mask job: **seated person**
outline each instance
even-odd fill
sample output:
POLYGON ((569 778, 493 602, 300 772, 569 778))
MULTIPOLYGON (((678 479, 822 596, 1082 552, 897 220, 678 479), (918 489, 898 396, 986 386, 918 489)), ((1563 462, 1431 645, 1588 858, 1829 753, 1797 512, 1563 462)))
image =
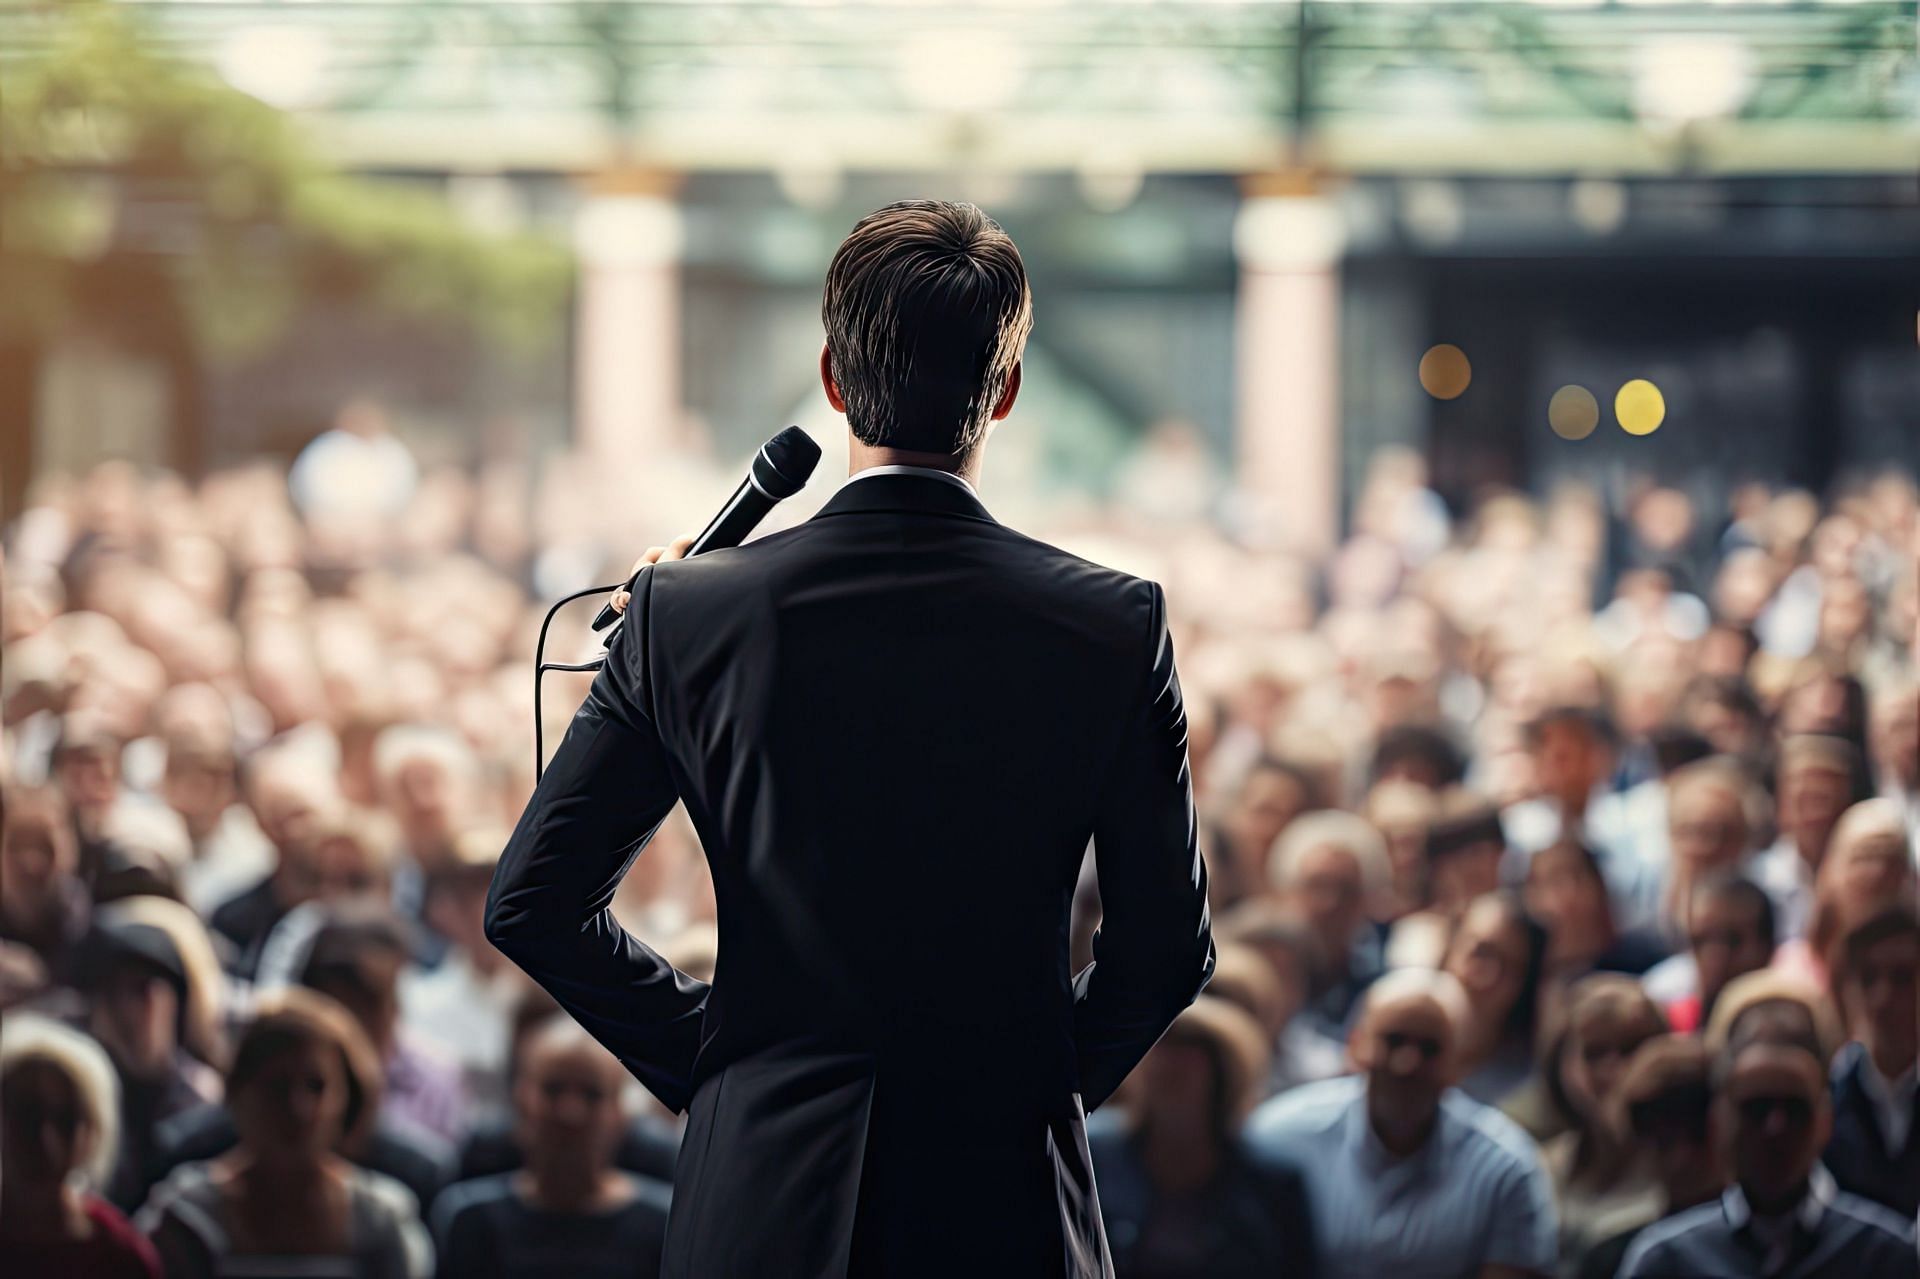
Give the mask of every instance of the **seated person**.
MULTIPOLYGON (((1611 1109, 1617 1130, 1642 1152, 1652 1170, 1660 1192, 1660 1204, 1654 1219, 1661 1219, 1717 1199, 1728 1181, 1719 1151, 1709 1134, 1711 1058, 1697 1036, 1667 1035, 1650 1040, 1636 1052, 1618 1086, 1611 1109)), ((1649 1222, 1641 1220, 1625 1228, 1589 1249, 1577 1268, 1578 1279, 1613 1279, 1627 1250, 1649 1222)))
POLYGON ((1835 1059, 1832 1073, 1834 1130, 1822 1159, 1842 1189, 1883 1204, 1910 1219, 1920 1210, 1920 1089, 1916 1088, 1917 976, 1920 972, 1920 921, 1910 907, 1895 905, 1868 919, 1848 934, 1834 952, 1833 977, 1854 1038, 1835 1059))
POLYGON ((1576 840, 1562 839, 1537 852, 1528 862, 1524 893, 1529 911, 1547 928, 1550 940, 1546 968, 1556 982, 1565 983, 1595 971, 1625 973, 1637 977, 1668 956, 1655 934, 1621 929, 1616 924, 1609 892, 1593 850, 1576 840))
POLYGON ((1129 1128, 1091 1133, 1088 1141, 1116 1272, 1160 1279, 1251 1279, 1278 1274, 1305 1278, 1314 1274, 1311 1219, 1301 1178, 1295 1171, 1250 1159, 1239 1130, 1268 1071, 1265 1035, 1251 1016, 1220 998, 1203 993, 1172 1025, 1138 1067, 1143 1079, 1129 1128))
POLYGON ((379 1076, 364 1038, 343 1008, 316 992, 290 987, 262 999, 236 1050, 226 1081, 226 1096, 238 1136, 237 1147, 211 1160, 178 1166, 156 1187, 134 1221, 159 1250, 168 1279, 220 1276, 244 1279, 295 1273, 421 1279, 431 1272, 432 1251, 409 1191, 398 1182, 350 1163, 335 1152, 368 1126, 377 1112, 379 1076))
POLYGON ((0 1025, 0 1239, 0 1252, 10 1273, 25 1276, 70 1276, 74 1279, 162 1279, 159 1256, 121 1212, 100 1195, 116 1156, 117 1086, 113 1068, 99 1045, 79 1032, 32 1012, 14 1011, 0 1025))
POLYGON ((1531 1139, 1513 1122, 1455 1089, 1461 1029, 1469 1019, 1468 996, 1453 976, 1428 970, 1404 968, 1383 976, 1366 992, 1349 1041, 1349 1053, 1360 1074, 1299 1087, 1262 1105, 1247 1122, 1248 1144, 1261 1158, 1297 1169, 1305 1177, 1321 1274, 1350 1279, 1438 1279, 1551 1274, 1555 1266, 1557 1225, 1549 1180, 1531 1139))
POLYGON ((1649 1220, 1659 1209, 1659 1193, 1650 1169, 1612 1120, 1612 1097, 1627 1065, 1641 1045, 1666 1032, 1664 1018, 1634 980, 1621 974, 1595 973, 1578 981, 1569 993, 1564 1029, 1550 1058, 1548 1096, 1567 1127, 1542 1147, 1542 1158, 1554 1182, 1563 1273, 1570 1273, 1589 1247, 1631 1222, 1649 1220))
MULTIPOLYGON (((669 1184, 673 1179, 683 1127, 656 1105, 656 1113, 637 1113, 630 1116, 614 1156, 614 1166, 669 1184)), ((520 1142, 518 1117, 511 1109, 502 1114, 488 1108, 474 1118, 468 1138, 459 1150, 459 1180, 465 1181, 518 1169, 526 1162, 520 1142)), ((566 1017, 550 993, 536 986, 525 991, 513 1007, 506 1070, 510 1088, 516 1085, 531 1041, 547 1021, 566 1017)))
POLYGON ((1317 982, 1305 1010, 1310 1022, 1323 1033, 1342 1038, 1348 1017, 1361 992, 1384 969, 1381 934, 1372 921, 1375 903, 1384 901, 1391 892, 1391 868, 1383 838, 1363 817, 1329 808, 1303 815, 1290 823, 1275 842, 1269 864, 1273 888, 1284 903, 1298 911, 1315 942, 1317 982))
POLYGON ((1775 923, 1772 899, 1757 884, 1736 874, 1712 874, 1697 881, 1688 895, 1685 911, 1687 951, 1655 966, 1644 978, 1649 994, 1662 1004, 1675 1033, 1692 1033, 1702 1029, 1724 987, 1734 978, 1769 967, 1775 952, 1775 923))
POLYGON ((1478 898, 1465 912, 1451 938, 1441 967, 1461 984, 1469 996, 1468 1017, 1459 1032, 1457 1085, 1464 1094, 1486 1105, 1499 1106, 1520 1094, 1535 1079, 1535 1059, 1547 934, 1513 893, 1497 892, 1478 898))
POLYGON ((527 1153, 525 1168, 458 1184, 445 1192, 432 1214, 440 1277, 447 1279, 536 1279, 564 1274, 574 1279, 649 1279, 660 1274, 671 1186, 615 1168, 612 1158, 626 1128, 625 1092, 631 1084, 625 1068, 570 1018, 545 1021, 533 1033, 512 1094, 521 1146, 527 1153))
POLYGON ((1295 912, 1269 899, 1251 899, 1232 908, 1219 919, 1216 929, 1217 949, 1214 983, 1222 981, 1218 952, 1244 948, 1260 957, 1274 978, 1279 997, 1271 1012, 1269 1030, 1276 1024, 1271 1043, 1272 1065, 1261 1094, 1265 1097, 1304 1083, 1334 1077, 1346 1071, 1345 1056, 1341 1043, 1318 1031, 1303 1014, 1308 993, 1313 987, 1317 954, 1311 934, 1295 912))
POLYGON ((1622 1279, 1672 1279, 1700 1277, 1911 1279, 1920 1271, 1911 1221, 1838 1189, 1818 1158, 1832 1127, 1832 1111, 1820 1041, 1815 1036, 1753 1018, 1746 1027, 1737 1027, 1714 1064, 1713 1127, 1736 1180, 1719 1198, 1646 1227, 1627 1250, 1619 1273, 1622 1279))

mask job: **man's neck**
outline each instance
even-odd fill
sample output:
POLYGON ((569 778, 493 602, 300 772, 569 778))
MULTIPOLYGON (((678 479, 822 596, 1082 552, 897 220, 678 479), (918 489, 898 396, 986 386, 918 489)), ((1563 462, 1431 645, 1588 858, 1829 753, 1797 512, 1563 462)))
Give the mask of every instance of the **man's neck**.
POLYGON ((942 470, 956 475, 978 488, 981 450, 977 449, 963 458, 953 454, 918 451, 868 445, 850 436, 849 449, 849 477, 868 468, 885 465, 914 466, 942 470))
POLYGON ((1384 1149, 1397 1158, 1403 1158, 1416 1152, 1430 1139, 1437 1125, 1438 1109, 1421 1117, 1408 1117, 1404 1119, 1382 1115, 1369 1104, 1367 1118, 1376 1138, 1384 1149))

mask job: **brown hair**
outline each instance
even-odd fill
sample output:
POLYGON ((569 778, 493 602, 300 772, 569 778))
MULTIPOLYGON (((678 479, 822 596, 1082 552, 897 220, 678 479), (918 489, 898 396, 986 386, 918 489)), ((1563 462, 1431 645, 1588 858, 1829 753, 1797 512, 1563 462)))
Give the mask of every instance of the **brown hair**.
POLYGON ((827 272, 822 309, 834 379, 844 399, 849 428, 865 444, 966 457, 978 447, 1033 325, 1031 295, 1020 252, 998 224, 971 203, 920 200, 891 203, 861 219, 837 249, 827 272))
POLYGON ((381 1068, 374 1049, 355 1019, 335 1000, 319 992, 301 987, 284 987, 260 998, 255 1015, 242 1034, 226 1077, 226 1093, 230 1099, 249 1086, 272 1060, 291 1049, 313 1043, 334 1047, 341 1056, 348 1097, 335 1150, 354 1151, 371 1130, 380 1102, 381 1068))

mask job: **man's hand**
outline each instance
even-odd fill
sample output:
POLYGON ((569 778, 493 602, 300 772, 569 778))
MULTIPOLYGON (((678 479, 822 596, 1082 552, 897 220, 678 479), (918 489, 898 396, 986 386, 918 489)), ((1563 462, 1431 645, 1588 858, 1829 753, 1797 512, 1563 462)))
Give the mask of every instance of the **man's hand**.
MULTIPOLYGON (((629 574, 629 579, 643 567, 665 560, 669 561, 684 558, 694 539, 693 534, 684 534, 674 539, 667 547, 652 546, 636 561, 629 574)), ((612 594, 610 605, 617 614, 622 614, 630 599, 630 593, 623 587, 612 594)))

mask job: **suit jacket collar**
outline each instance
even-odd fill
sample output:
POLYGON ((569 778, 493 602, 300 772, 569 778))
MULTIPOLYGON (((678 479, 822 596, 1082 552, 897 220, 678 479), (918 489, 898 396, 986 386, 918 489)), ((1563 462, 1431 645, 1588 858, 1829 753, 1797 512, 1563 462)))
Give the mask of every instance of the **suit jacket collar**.
POLYGON ((990 523, 998 523, 976 495, 959 485, 935 477, 904 473, 892 473, 861 478, 857 483, 844 483, 811 519, 816 520, 845 514, 886 512, 928 514, 974 519, 990 523))

